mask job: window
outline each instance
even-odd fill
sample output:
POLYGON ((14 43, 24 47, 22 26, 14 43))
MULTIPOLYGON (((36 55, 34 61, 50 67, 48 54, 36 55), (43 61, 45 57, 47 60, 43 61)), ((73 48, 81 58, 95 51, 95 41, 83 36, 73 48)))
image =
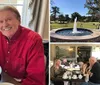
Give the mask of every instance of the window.
POLYGON ((100 46, 96 46, 98 47, 93 47, 92 50, 92 56, 93 56, 100 60, 100 46))
POLYGON ((15 6, 18 10, 21 16, 21 25, 28 27, 29 19, 29 15, 28 17, 29 13, 28 6, 30 0, 0 0, 0 7, 6 5, 11 5, 15 6))

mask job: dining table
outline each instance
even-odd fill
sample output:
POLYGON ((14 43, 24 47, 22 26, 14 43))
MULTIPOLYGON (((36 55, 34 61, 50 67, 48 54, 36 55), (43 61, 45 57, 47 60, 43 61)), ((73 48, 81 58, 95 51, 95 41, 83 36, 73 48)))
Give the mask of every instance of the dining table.
POLYGON ((79 67, 75 68, 71 68, 67 66, 63 69, 66 69, 66 72, 62 75, 64 76, 60 76, 57 78, 52 79, 53 82, 60 82, 58 81, 64 82, 64 85, 76 85, 80 85, 80 83, 85 82, 84 76, 82 74, 79 67), (76 78, 76 76, 77 76, 77 77, 76 78), (69 83, 70 84, 68 84, 68 83, 69 83))
POLYGON ((71 85, 81 85, 79 84, 86 81, 82 78, 83 79, 64 79, 59 77, 59 78, 52 79, 53 82, 63 81, 64 83, 64 85, 68 85, 65 83, 69 83, 71 85))

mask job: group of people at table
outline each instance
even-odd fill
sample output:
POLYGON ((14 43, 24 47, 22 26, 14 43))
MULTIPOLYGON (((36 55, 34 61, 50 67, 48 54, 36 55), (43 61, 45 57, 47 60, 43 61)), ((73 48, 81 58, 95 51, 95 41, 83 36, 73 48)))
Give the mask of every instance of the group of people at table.
MULTIPOLYGON (((93 57, 90 57, 88 61, 84 62, 79 62, 76 64, 80 65, 80 71, 83 77, 82 79, 84 79, 84 83, 83 81, 80 85, 100 85, 100 64, 95 57, 91 56, 93 57)), ((52 81, 60 77, 63 78, 64 73, 67 71, 63 66, 62 68, 62 64, 66 66, 67 65, 60 61, 62 60, 59 59, 54 59, 54 61, 53 65, 50 69, 50 75, 51 85, 53 84, 56 85, 64 85, 64 82, 62 81, 52 81)), ((68 66, 68 63, 70 67, 70 63, 66 62, 68 66)))

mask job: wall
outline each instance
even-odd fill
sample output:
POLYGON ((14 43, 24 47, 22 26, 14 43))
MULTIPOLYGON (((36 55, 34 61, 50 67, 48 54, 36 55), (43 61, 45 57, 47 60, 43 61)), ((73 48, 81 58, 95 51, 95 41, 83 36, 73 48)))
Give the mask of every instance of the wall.
MULTIPOLYGON (((53 60, 55 57, 56 56, 55 51, 55 46, 63 45, 64 46, 76 46, 76 48, 79 46, 91 46, 92 47, 92 51, 93 51, 93 48, 96 47, 100 47, 100 44, 51 44, 50 47, 50 60, 53 60)), ((76 54, 75 56, 77 56, 76 54)), ((77 52, 76 51, 76 53, 77 53, 77 52)), ((92 53, 93 52, 91 52, 91 53, 92 53)))

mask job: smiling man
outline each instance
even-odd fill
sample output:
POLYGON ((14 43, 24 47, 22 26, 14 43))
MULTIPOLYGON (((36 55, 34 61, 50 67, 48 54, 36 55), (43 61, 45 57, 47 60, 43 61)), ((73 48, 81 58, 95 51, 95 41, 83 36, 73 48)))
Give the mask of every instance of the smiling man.
POLYGON ((3 77, 3 81, 6 81, 13 83, 16 85, 45 85, 45 72, 44 55, 44 51, 41 37, 36 32, 32 31, 27 28, 21 26, 20 23, 21 22, 20 15, 18 11, 15 7, 11 6, 7 6, 0 8, 0 65, 2 69, 3 73, 2 72, 3 77), (8 79, 10 78, 11 80, 8 79), (6 76, 6 80, 5 79, 6 76))
POLYGON ((4 35, 8 38, 10 39, 15 33, 18 29, 18 27, 20 24, 20 16, 18 12, 19 11, 15 11, 14 13, 13 9, 16 10, 14 7, 11 11, 11 8, 5 7, 5 8, 0 10, 0 30, 2 33, 4 35))

